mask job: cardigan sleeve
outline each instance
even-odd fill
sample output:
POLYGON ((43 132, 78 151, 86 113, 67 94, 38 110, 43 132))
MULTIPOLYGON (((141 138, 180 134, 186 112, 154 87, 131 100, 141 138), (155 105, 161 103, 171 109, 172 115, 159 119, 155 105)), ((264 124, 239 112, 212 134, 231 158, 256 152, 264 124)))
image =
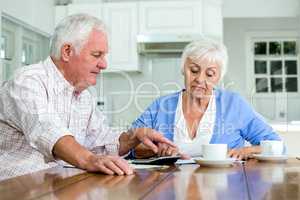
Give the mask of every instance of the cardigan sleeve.
POLYGON ((241 133, 242 137, 253 145, 259 145, 262 140, 281 140, 280 136, 275 132, 271 126, 267 124, 263 117, 252 108, 243 98, 238 95, 239 110, 241 133))
POLYGON ((147 108, 146 109, 132 124, 131 129, 142 128, 150 128, 154 129, 154 122, 158 112, 159 107, 159 103, 158 100, 156 100, 147 108))

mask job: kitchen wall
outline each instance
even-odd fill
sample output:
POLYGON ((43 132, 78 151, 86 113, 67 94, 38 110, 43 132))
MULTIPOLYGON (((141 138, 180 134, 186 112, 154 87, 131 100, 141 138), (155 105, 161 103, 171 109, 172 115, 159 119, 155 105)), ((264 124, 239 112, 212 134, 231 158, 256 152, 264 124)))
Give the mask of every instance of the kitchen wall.
POLYGON ((183 85, 183 77, 180 68, 180 54, 151 54, 153 55, 141 56, 140 61, 142 72, 114 73, 105 73, 98 79, 97 91, 100 96, 104 93, 105 99, 100 98, 98 100, 104 100, 104 109, 109 119, 109 123, 113 126, 129 126, 132 121, 148 106, 156 98, 160 96, 172 93, 181 89, 183 85))
POLYGON ((0 3, 1 4, 0 11, 26 23, 31 26, 47 34, 51 34, 53 32, 54 26, 54 4, 53 0, 28 0, 24 1, 14 0, 1 0, 0 3))

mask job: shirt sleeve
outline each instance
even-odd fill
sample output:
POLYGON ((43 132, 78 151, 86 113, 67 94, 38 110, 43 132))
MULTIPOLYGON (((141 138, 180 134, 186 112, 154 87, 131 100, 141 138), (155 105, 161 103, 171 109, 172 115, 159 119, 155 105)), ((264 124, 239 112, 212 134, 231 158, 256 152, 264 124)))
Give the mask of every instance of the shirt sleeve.
POLYGON ((61 124, 61 120, 58 115, 54 110, 54 106, 51 104, 47 95, 47 90, 43 87, 43 83, 41 81, 30 76, 23 75, 16 78, 10 82, 9 86, 5 88, 1 95, 4 95, 1 107, 1 112, 7 120, 9 124, 15 127, 19 131, 23 133, 26 139, 31 146, 36 149, 48 158, 53 159, 52 151, 53 147, 58 140, 60 138, 66 135, 72 135, 68 129, 61 124))
POLYGON ((241 135, 242 134, 243 138, 250 142, 253 145, 259 145, 262 140, 281 140, 280 136, 278 135, 270 125, 268 125, 264 118, 251 107, 243 98, 239 96, 239 106, 240 126, 242 131, 241 135))
POLYGON ((119 137, 121 133, 117 130, 112 130, 108 125, 107 119, 103 114, 102 112, 97 109, 95 103, 93 103, 93 111, 91 115, 88 127, 88 132, 85 144, 86 148, 87 148, 94 153, 99 154, 109 154, 118 155, 119 147, 119 137))

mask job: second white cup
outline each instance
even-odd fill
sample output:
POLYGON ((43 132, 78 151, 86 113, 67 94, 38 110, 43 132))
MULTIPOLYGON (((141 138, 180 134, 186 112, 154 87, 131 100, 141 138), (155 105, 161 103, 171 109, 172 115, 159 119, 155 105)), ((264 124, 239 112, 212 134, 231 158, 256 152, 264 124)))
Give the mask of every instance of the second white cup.
POLYGON ((265 155, 282 155, 284 148, 283 141, 269 140, 265 140, 260 142, 260 145, 262 149, 262 154, 265 155))

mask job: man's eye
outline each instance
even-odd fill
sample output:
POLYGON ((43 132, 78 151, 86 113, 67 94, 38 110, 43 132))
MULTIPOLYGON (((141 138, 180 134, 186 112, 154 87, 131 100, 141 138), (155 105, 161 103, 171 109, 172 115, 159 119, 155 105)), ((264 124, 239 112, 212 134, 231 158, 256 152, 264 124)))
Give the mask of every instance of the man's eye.
POLYGON ((98 58, 102 56, 99 54, 93 54, 93 57, 98 58))

